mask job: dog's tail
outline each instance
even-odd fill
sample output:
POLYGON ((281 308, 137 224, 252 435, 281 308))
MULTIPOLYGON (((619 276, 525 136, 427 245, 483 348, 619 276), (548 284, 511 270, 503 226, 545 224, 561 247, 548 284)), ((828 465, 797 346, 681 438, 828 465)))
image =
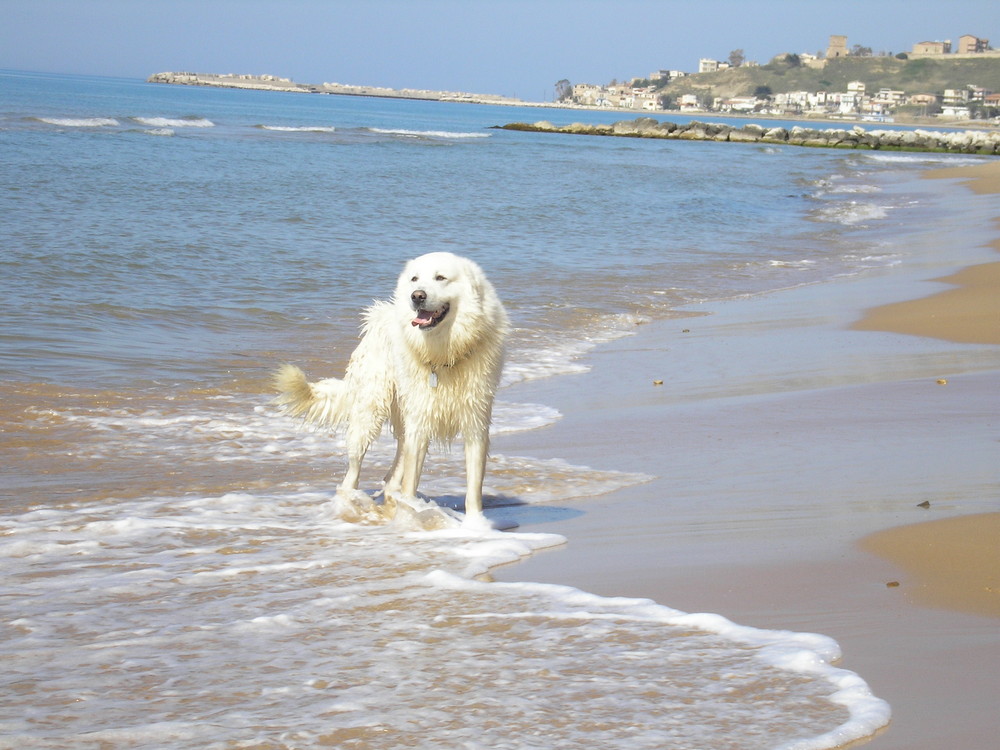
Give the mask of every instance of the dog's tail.
POLYGON ((348 403, 344 381, 332 378, 310 383, 301 369, 293 365, 285 364, 274 373, 273 384, 280 394, 275 401, 291 416, 301 416, 307 421, 325 426, 335 426, 347 421, 348 403))

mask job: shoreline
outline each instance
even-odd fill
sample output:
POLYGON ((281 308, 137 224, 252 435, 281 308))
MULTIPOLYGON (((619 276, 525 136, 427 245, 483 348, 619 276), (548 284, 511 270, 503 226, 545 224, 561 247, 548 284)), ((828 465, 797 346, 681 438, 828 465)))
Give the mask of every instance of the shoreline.
MULTIPOLYGON (((876 277, 838 280, 715 305, 706 317, 658 321, 593 353, 588 374, 516 386, 516 399, 550 404, 565 415, 553 428, 496 440, 496 452, 521 451, 587 465, 655 475, 651 483, 578 503, 572 513, 524 511, 521 527, 561 533, 569 545, 493 572, 497 580, 561 583, 602 595, 644 597, 689 612, 716 612, 745 626, 824 633, 841 644, 844 667, 859 674, 893 709, 893 722, 865 745, 877 750, 934 750, 946 743, 980 748, 994 741, 993 697, 1000 689, 1000 637, 993 614, 928 599, 936 585, 871 535, 885 534, 898 547, 911 549, 914 532, 939 540, 942 560, 967 539, 961 533, 942 543, 937 530, 957 517, 992 517, 998 509, 994 414, 1000 411, 1000 354, 993 343, 961 343, 916 332, 856 329, 875 300, 917 299, 928 305, 927 277, 983 265, 983 248, 958 245, 943 253, 929 247, 930 259, 876 277)), ((927 177, 976 178, 976 170, 1000 175, 1000 163, 931 173, 927 177)), ((964 285, 944 292, 992 320, 964 285)), ((976 596, 991 601, 993 584, 988 580, 971 586, 976 596)))
MULTIPOLYGON (((888 560, 901 568, 915 582, 906 596, 917 604, 1000 618, 1000 512, 956 517, 889 529, 870 535, 858 542, 862 549, 888 560)), ((967 267, 954 274, 936 279, 954 287, 929 296, 869 309, 853 328, 857 330, 880 330, 963 343, 1000 345, 1000 260, 967 267)), ((977 195, 1000 195, 1000 164, 992 164, 935 170, 923 176, 930 179, 959 179, 977 195)), ((989 244, 1000 254, 999 237, 989 244)), ((1000 236, 1000 218, 999 214, 993 221, 1000 236)))
MULTIPOLYGON (((855 331, 884 331, 937 338, 955 342, 1000 345, 1000 259, 964 268, 956 273, 931 280, 955 287, 929 296, 881 306, 867 310, 863 318, 853 325, 855 331)), ((1000 163, 987 163, 981 165, 933 170, 922 175, 927 179, 958 179, 977 195, 1000 195, 1000 163)), ((1000 254, 1000 235, 988 245, 1000 254)), ((1000 214, 992 219, 998 236, 1000 234, 1000 214)))

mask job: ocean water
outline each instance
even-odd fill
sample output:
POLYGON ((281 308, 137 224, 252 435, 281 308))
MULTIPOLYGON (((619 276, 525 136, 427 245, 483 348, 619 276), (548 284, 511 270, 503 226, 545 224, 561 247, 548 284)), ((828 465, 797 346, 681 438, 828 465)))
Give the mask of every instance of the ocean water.
MULTIPOLYGON (((128 80, 0 72, 0 447, 0 657, 3 661, 0 747, 189 748, 432 747, 829 748, 868 735, 888 721, 889 711, 857 675, 833 666, 839 647, 822 635, 746 629, 714 614, 689 615, 649 601, 601 598, 566 587, 488 582, 488 569, 565 542, 558 534, 478 532, 453 523, 462 488, 460 451, 433 453, 422 489, 430 501, 389 525, 348 523, 332 496, 344 459, 343 441, 282 416, 270 402, 269 374, 280 362, 297 362, 314 378, 339 375, 356 342, 360 311, 374 299, 388 297, 404 260, 432 249, 467 254, 485 267, 515 325, 503 384, 586 371, 586 352, 686 306, 873 272, 906 259, 906 235, 939 222, 946 209, 912 180, 919 169, 960 158, 528 134, 490 129, 511 121, 612 122, 618 114, 163 86, 128 80)), ((649 477, 524 456, 493 455, 487 468, 487 515, 526 514, 644 482, 649 477)), ((517 403, 500 390, 495 416, 496 431, 542 430, 561 416, 548 405, 517 403)), ((362 482, 373 491, 392 457, 388 437, 372 450, 362 482)))

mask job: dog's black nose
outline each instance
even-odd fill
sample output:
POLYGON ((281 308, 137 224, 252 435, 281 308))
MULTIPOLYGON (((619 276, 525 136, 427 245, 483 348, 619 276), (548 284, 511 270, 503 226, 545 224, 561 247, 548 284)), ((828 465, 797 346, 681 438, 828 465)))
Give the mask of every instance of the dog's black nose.
POLYGON ((416 290, 411 293, 411 301, 415 306, 420 307, 426 301, 427 297, 426 291, 421 290, 416 290))

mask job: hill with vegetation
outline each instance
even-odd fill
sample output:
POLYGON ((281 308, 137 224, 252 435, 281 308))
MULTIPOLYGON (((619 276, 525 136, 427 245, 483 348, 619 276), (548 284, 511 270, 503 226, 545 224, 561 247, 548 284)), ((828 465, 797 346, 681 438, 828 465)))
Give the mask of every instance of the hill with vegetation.
POLYGON ((672 80, 660 89, 661 94, 673 97, 690 94, 706 97, 733 98, 768 91, 773 94, 797 91, 845 91, 851 81, 863 81, 869 94, 884 88, 903 91, 907 94, 940 94, 946 89, 960 89, 969 86, 981 87, 994 92, 1000 91, 1000 56, 965 57, 953 60, 928 57, 901 59, 894 57, 874 57, 852 56, 827 60, 822 68, 803 65, 796 55, 781 55, 765 65, 724 69, 717 72, 694 74, 672 80))

